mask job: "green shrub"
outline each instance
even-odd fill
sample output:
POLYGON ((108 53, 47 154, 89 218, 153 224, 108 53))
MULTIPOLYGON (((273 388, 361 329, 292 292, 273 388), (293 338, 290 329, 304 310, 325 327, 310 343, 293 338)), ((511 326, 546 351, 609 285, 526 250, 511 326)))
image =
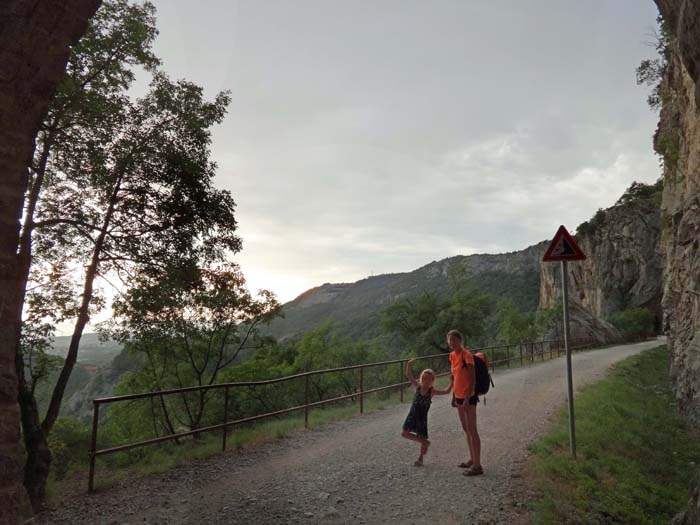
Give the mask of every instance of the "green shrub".
POLYGON ((637 339, 653 335, 655 326, 655 319, 653 314, 648 310, 644 308, 631 308, 615 313, 610 317, 610 321, 623 335, 627 339, 637 339))
POLYGON ((647 184, 635 181, 630 186, 618 200, 616 206, 643 201, 648 201, 658 205, 660 204, 660 200, 663 189, 663 178, 659 178, 654 184, 647 184))
POLYGON ((90 432, 89 427, 76 418, 67 416, 58 418, 53 428, 48 440, 50 449, 52 454, 52 469, 54 477, 59 480, 64 479, 68 472, 71 466, 76 460, 84 462, 87 458, 87 452, 89 448, 89 438, 90 432))

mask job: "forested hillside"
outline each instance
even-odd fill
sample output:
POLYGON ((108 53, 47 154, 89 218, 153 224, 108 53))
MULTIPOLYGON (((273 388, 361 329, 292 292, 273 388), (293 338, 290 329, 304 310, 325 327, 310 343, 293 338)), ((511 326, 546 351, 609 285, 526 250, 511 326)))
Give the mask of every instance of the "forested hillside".
POLYGON ((381 312, 394 302, 417 297, 426 292, 433 294, 438 298, 446 298, 454 288, 454 281, 467 279, 481 292, 495 299, 510 300, 521 312, 531 312, 537 309, 539 299, 540 261, 547 243, 543 242, 519 251, 502 254, 481 254, 466 256, 456 256, 433 262, 411 272, 373 276, 353 283, 325 284, 304 293, 283 307, 284 318, 277 318, 270 324, 269 334, 281 339, 301 334, 327 321, 333 321, 339 333, 353 337, 374 337, 382 335, 381 312))
MULTIPOLYGON (((108 366, 111 362, 122 350, 122 346, 114 341, 102 341, 96 333, 88 333, 83 335, 81 342, 80 353, 78 362, 84 365, 99 367, 104 366, 108 366)), ((71 336, 57 336, 47 353, 65 358, 68 352, 71 336)))
MULTIPOLYGON (((76 416, 87 420, 91 415, 93 398, 111 395, 122 374, 135 370, 138 365, 121 344, 111 340, 102 342, 96 333, 88 333, 83 336, 81 344, 81 352, 78 360, 66 386, 65 400, 61 408, 61 416, 76 416)), ((45 411, 49 403, 51 392, 55 384, 67 353, 70 340, 70 336, 58 336, 55 340, 50 350, 47 351, 53 364, 46 378, 38 383, 35 394, 40 411, 45 411)))

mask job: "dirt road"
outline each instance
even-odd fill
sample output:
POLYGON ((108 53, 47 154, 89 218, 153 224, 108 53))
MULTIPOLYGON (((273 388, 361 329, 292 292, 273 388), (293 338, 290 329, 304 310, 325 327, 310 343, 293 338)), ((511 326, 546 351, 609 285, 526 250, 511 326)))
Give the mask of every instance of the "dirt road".
MULTIPOLYGON (((564 358, 508 371, 498 371, 494 378, 496 386, 477 410, 485 476, 466 478, 455 465, 466 458, 466 444, 454 409, 450 407, 449 396, 435 397, 430 411, 429 428, 432 444, 422 469, 413 466, 418 446, 398 436, 409 405, 405 403, 276 441, 243 453, 230 453, 92 496, 79 497, 40 517, 41 523, 150 523, 154 524, 205 523, 265 524, 270 523, 380 523, 403 522, 437 524, 527 522, 517 479, 519 465, 527 458, 526 446, 547 427, 549 416, 566 402, 564 358)), ((659 340, 575 354, 573 362, 575 388, 601 378, 612 363, 663 343, 659 340)))

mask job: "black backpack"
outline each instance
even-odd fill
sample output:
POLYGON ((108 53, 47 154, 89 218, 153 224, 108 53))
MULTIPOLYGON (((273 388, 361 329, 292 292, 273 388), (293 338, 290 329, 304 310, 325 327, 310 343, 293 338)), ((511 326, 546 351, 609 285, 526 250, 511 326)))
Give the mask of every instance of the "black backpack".
POLYGON ((488 363, 487 358, 482 353, 478 352, 473 355, 475 364, 476 386, 476 391, 477 395, 484 395, 488 393, 490 386, 495 386, 489 372, 488 363))
MULTIPOLYGON (((495 386, 489 372, 488 364, 488 360, 484 354, 480 352, 475 353, 471 352, 473 357, 475 365, 476 387, 476 395, 484 395, 488 393, 490 386, 495 386)), ((464 362, 463 367, 466 367, 466 362, 464 362)))

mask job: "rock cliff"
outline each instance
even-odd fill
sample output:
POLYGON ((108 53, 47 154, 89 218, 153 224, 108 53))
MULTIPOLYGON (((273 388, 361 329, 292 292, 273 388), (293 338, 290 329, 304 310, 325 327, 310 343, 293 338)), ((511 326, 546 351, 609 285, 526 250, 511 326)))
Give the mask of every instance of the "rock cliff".
POLYGON ((670 34, 666 58, 667 64, 660 88, 662 106, 659 125, 654 138, 654 147, 664 160, 664 190, 662 204, 662 223, 661 246, 665 256, 663 307, 664 323, 673 357, 672 367, 677 399, 681 410, 696 427, 700 427, 700 177, 700 2, 688 0, 656 0, 667 30, 670 34))
MULTIPOLYGON (((591 220, 580 225, 575 239, 588 258, 583 261, 572 262, 568 264, 569 277, 572 331, 584 335, 592 335, 600 339, 615 339, 618 335, 615 329, 605 321, 614 312, 633 307, 644 307, 655 314, 659 329, 661 324, 662 268, 662 257, 658 250, 660 234, 660 215, 659 210, 660 188, 634 184, 613 207, 599 211, 591 220)), ((561 284, 560 265, 556 263, 543 263, 541 269, 540 308, 548 308, 559 305, 561 299, 561 284)))
MULTIPOLYGON (((662 103, 660 119, 654 139, 654 148, 664 159, 664 190, 662 204, 662 228, 661 247, 665 254, 664 290, 663 301, 664 324, 673 358, 672 367, 676 396, 680 410, 696 428, 700 428, 700 252, 699 248, 700 216, 700 3, 695 0, 655 0, 663 17, 665 28, 669 34, 666 52, 666 67, 659 91, 662 103)), ((700 475, 697 471, 691 486, 691 495, 687 512, 676 519, 675 523, 691 524, 700 521, 700 475)))

